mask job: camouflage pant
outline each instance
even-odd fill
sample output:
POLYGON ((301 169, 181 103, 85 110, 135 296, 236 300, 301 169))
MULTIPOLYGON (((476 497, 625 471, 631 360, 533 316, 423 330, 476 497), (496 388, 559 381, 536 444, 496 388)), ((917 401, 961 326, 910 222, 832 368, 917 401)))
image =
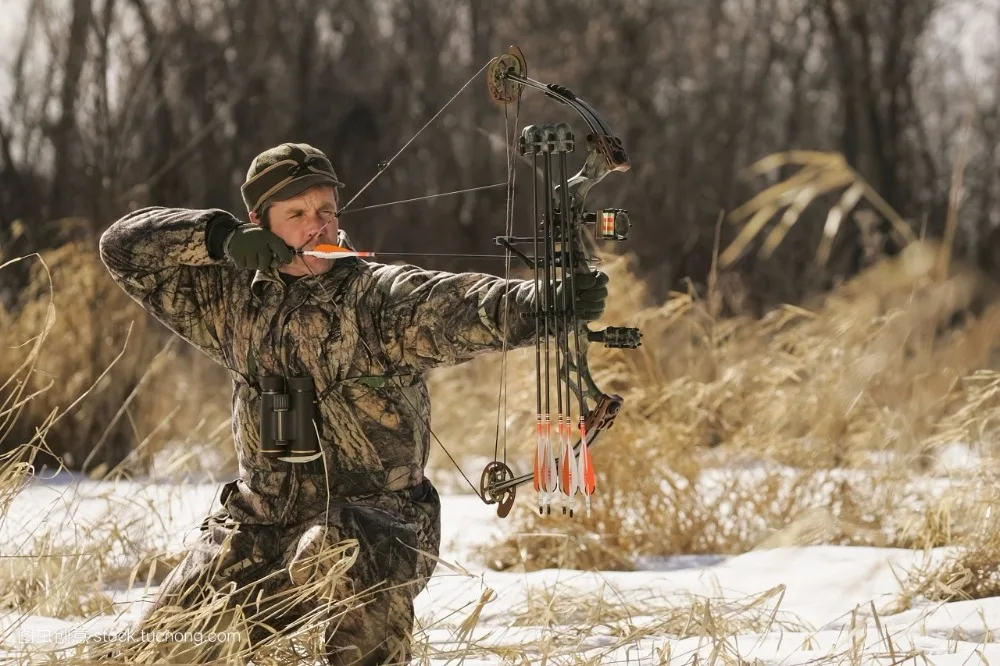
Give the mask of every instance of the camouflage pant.
MULTIPOLYGON (((225 510, 207 518, 199 540, 163 583, 159 597, 136 626, 169 636, 178 636, 177 632, 211 634, 214 642, 159 641, 152 647, 158 659, 166 658, 171 663, 205 663, 218 659, 226 663, 257 651, 274 636, 285 635, 304 626, 324 626, 324 652, 330 664, 408 664, 414 615, 413 601, 435 568, 436 560, 421 553, 438 554, 440 539, 440 500, 434 487, 426 480, 412 492, 389 493, 352 504, 336 504, 311 519, 283 527, 227 523, 225 510)), ((135 647, 128 649, 133 658, 138 657, 135 647)))

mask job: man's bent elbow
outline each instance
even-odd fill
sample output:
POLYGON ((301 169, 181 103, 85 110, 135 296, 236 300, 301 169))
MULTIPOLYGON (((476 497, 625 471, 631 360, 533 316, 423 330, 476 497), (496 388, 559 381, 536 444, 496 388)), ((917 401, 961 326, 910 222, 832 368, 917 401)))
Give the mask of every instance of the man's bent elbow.
POLYGON ((106 228, 99 238, 99 256, 107 268, 116 276, 127 273, 132 265, 131 257, 135 247, 136 234, 138 230, 133 222, 138 215, 151 208, 145 208, 130 212, 116 220, 106 228))
POLYGON ((99 256, 106 267, 116 278, 127 271, 129 264, 127 252, 124 251, 119 220, 106 229, 101 235, 99 241, 99 256))
POLYGON ((99 255, 103 263, 111 270, 117 254, 115 245, 115 241, 113 232, 114 224, 105 230, 101 235, 99 239, 99 255))

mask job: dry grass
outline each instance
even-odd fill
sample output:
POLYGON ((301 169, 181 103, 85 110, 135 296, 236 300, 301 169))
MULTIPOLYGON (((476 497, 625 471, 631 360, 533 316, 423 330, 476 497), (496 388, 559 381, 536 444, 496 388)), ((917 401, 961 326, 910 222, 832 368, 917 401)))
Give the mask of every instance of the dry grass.
MULTIPOLYGON (((76 241, 47 252, 19 260, 32 262, 32 281, 11 310, 0 307, 0 330, 4 331, 0 353, 0 411, 0 452, 8 452, 29 441, 37 448, 33 463, 84 469, 95 476, 151 472, 158 454, 172 444, 224 452, 211 466, 215 470, 233 466, 234 456, 228 434, 229 382, 224 372, 203 356, 180 345, 112 281, 96 252, 96 243, 76 241), (59 413, 58 423, 49 422, 59 413)), ((171 471, 192 470, 203 466, 199 461, 188 461, 186 465, 174 465, 171 471)))
MULTIPOLYGON (((721 301, 739 302, 740 285, 724 274, 704 301, 680 292, 660 306, 649 306, 623 258, 610 263, 613 290, 607 322, 640 325, 646 335, 640 352, 599 351, 591 365, 601 387, 626 396, 625 411, 594 453, 599 486, 592 518, 538 517, 530 489, 522 490, 508 539, 479 553, 495 569, 631 569, 643 555, 690 553, 738 553, 764 547, 826 543, 924 548, 955 546, 954 557, 910 574, 904 606, 917 598, 948 599, 1000 594, 1000 533, 989 510, 1000 441, 997 421, 1000 306, 997 285, 973 268, 951 262, 946 249, 902 234, 910 244, 899 257, 883 259, 836 290, 800 307, 784 307, 760 319, 717 317, 721 301), (947 453, 954 446, 974 459, 971 469, 949 469, 947 453)), ((461 435, 460 464, 471 478, 492 452, 500 369, 498 359, 492 358, 436 373, 435 395, 460 385, 464 398, 461 412, 439 402, 433 418, 445 444, 461 435)), ((747 216, 780 204, 760 221, 792 203, 763 250, 768 251, 815 197, 836 188, 858 186, 829 214, 823 259, 842 219, 862 196, 884 208, 884 203, 864 184, 825 159, 806 164, 797 187, 777 187, 746 207, 747 216)), ((530 354, 519 352, 508 359, 505 409, 507 458, 518 473, 530 471, 534 384, 530 354)))
MULTIPOLYGON (((736 553, 777 544, 836 543, 912 547, 946 545, 972 533, 975 525, 957 491, 972 484, 956 470, 950 491, 926 482, 925 476, 942 474, 939 452, 958 441, 986 460, 997 455, 997 423, 988 413, 998 387, 994 373, 1000 312, 994 286, 974 270, 955 265, 945 281, 935 275, 938 247, 916 242, 898 257, 883 261, 809 307, 784 307, 759 320, 715 318, 711 303, 680 293, 659 307, 639 309, 624 259, 611 264, 613 292, 608 322, 640 324, 646 337, 639 352, 598 350, 592 363, 599 385, 626 398, 626 407, 614 428, 594 451, 598 487, 592 518, 537 517, 530 489, 522 490, 509 541, 482 554, 496 568, 631 568, 637 556, 670 553, 736 553)), ((435 396, 461 385, 464 410, 448 409, 453 401, 437 401, 434 425, 446 446, 465 432, 457 458, 468 475, 478 480, 478 466, 493 453, 500 361, 491 358, 435 373, 435 396)), ((533 361, 520 351, 507 360, 507 457, 518 473, 530 471, 534 398, 533 361)))
MULTIPOLYGON (((755 238, 765 236, 759 252, 762 257, 769 258, 799 220, 805 209, 824 196, 840 193, 835 202, 829 209, 822 230, 822 234, 815 258, 817 265, 825 265, 829 259, 836 238, 846 217, 864 200, 888 220, 893 232, 903 244, 913 243, 917 238, 895 210, 847 162, 842 154, 797 150, 768 155, 744 170, 744 176, 749 178, 782 169, 800 168, 795 174, 767 188, 729 214, 733 222, 746 222, 737 237, 720 257, 721 265, 727 266, 733 263, 755 238), (777 221, 767 230, 778 214, 777 221)), ((862 229, 866 235, 874 230, 862 229)))
POLYGON ((485 590, 480 601, 453 633, 452 641, 424 645, 418 657, 424 659, 500 658, 510 663, 536 663, 538 659, 554 660, 558 663, 601 664, 616 652, 633 649, 644 641, 655 641, 661 645, 655 652, 653 663, 672 664, 669 644, 663 641, 664 636, 677 640, 688 638, 703 639, 711 660, 721 664, 740 664, 736 637, 748 634, 766 635, 771 632, 809 631, 800 621, 780 611, 784 588, 778 587, 741 599, 712 598, 686 594, 668 598, 651 594, 625 594, 606 583, 596 592, 584 594, 568 585, 555 584, 550 586, 528 587, 523 604, 508 612, 509 628, 490 630, 478 626, 479 616, 495 597, 493 590, 485 590))
POLYGON ((1000 500, 1000 479, 994 469, 989 469, 977 475, 953 500, 955 504, 948 513, 949 518, 960 517, 960 530, 951 524, 946 525, 949 533, 959 532, 948 541, 955 547, 949 549, 943 558, 926 557, 924 563, 898 575, 904 580, 903 591, 896 604, 896 608, 907 608, 917 601, 947 602, 1000 596, 1000 519, 997 515, 997 507, 1000 500))
MULTIPOLYGON (((665 595, 651 591, 618 589, 606 579, 594 590, 589 580, 585 591, 571 581, 526 587, 522 603, 501 611, 504 620, 483 627, 482 620, 499 596, 487 586, 464 616, 447 617, 421 629, 425 632, 436 630, 437 640, 423 639, 414 656, 423 664, 431 659, 462 662, 470 659, 508 663, 569 663, 589 666, 608 663, 755 665, 781 659, 780 654, 794 654, 794 659, 819 666, 919 663, 927 654, 914 647, 905 625, 890 630, 883 621, 884 614, 873 603, 857 606, 819 629, 782 609, 786 589, 781 585, 742 598, 684 594, 665 595), (833 635, 831 628, 839 624, 842 628, 833 635), (759 653, 768 660, 763 662, 752 654, 759 653)), ((986 636, 991 635, 984 617, 986 636)))
MULTIPOLYGON (((136 471, 150 471, 154 454, 161 453, 155 473, 182 473, 185 460, 166 446, 169 441, 204 440, 211 419, 220 417, 219 400, 192 388, 192 380, 207 379, 210 373, 169 366, 179 353, 147 316, 112 283, 91 246, 71 243, 49 253, 16 259, 0 265, 0 271, 19 261, 33 261, 33 281, 12 310, 0 310, 0 328, 6 336, 0 354, 0 443, 0 523, 26 520, 34 526, 13 532, 18 538, 4 543, 0 566, 0 610, 17 613, 21 619, 34 615, 62 618, 87 618, 114 612, 108 585, 131 586, 137 580, 157 585, 178 559, 161 551, 147 536, 149 523, 156 523, 158 506, 117 507, 87 521, 73 519, 77 509, 67 509, 65 515, 10 515, 10 506, 17 495, 39 472, 39 464, 82 466, 85 460, 91 476, 113 480, 136 471), (159 390, 151 390, 151 378, 160 383, 159 390)), ((65 652, 33 653, 7 652, 7 656, 35 663, 65 663, 65 652)), ((4 626, 0 640, 5 643, 21 621, 4 626)))

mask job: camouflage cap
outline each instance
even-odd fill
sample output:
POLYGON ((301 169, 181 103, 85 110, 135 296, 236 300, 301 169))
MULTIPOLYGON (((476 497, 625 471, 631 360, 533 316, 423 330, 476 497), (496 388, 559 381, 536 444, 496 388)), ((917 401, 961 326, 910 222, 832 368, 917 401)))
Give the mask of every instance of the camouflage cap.
POLYGON ((313 185, 326 184, 337 188, 345 186, 339 179, 328 157, 320 150, 310 145, 302 143, 285 143, 262 152, 256 156, 250 165, 245 182, 241 187, 241 193, 248 212, 258 213, 267 202, 284 200, 296 196, 313 185))

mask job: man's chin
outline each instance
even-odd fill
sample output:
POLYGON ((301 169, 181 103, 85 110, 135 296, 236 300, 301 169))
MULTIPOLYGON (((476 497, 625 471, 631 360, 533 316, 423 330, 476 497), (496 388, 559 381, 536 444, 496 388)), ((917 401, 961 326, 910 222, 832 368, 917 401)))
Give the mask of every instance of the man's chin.
POLYGON ((326 272, 332 268, 335 260, 329 259, 310 257, 307 261, 308 268, 316 273, 326 272))

